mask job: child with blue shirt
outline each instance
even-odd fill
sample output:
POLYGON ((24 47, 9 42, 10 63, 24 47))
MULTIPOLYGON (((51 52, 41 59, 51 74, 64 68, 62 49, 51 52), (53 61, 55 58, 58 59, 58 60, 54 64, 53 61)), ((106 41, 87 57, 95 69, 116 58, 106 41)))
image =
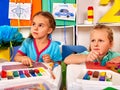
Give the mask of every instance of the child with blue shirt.
POLYGON ((113 34, 112 29, 105 25, 99 24, 97 25, 92 29, 94 30, 91 30, 90 37, 90 49, 89 51, 85 51, 79 54, 72 54, 65 58, 64 62, 67 64, 79 64, 85 62, 91 61, 96 62, 94 61, 100 62, 102 66, 106 65, 106 63, 120 63, 120 57, 119 59, 115 59, 119 57, 117 56, 120 56, 120 53, 115 52, 111 51, 111 49, 113 45, 113 34))
POLYGON ((62 56, 60 50, 59 44, 57 42, 50 40, 49 36, 54 30, 56 26, 55 20, 51 13, 47 12, 45 12, 41 11, 37 13, 33 16, 32 20, 32 24, 31 28, 30 35, 29 37, 25 39, 18 51, 14 59, 15 61, 23 63, 25 65, 31 65, 32 62, 47 62, 45 63, 53 62, 57 62, 62 61, 62 56))

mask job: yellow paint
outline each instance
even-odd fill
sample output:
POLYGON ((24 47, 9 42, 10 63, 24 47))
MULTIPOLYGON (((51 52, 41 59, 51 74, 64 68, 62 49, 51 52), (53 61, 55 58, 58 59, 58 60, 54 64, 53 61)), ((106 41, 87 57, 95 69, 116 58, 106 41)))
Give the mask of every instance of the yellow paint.
POLYGON ((106 74, 106 72, 100 72, 100 76, 105 76, 106 74))
POLYGON ((44 68, 38 68, 38 69, 40 73, 44 73, 45 72, 44 68))
POLYGON ((13 76, 13 72, 11 71, 7 71, 7 76, 13 76))

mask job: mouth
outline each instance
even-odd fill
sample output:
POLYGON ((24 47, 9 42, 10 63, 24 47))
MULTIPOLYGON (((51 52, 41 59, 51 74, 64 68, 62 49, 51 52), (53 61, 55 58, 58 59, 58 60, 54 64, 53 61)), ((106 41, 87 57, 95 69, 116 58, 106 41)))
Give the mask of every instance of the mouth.
POLYGON ((37 32, 33 32, 33 34, 39 34, 37 32))

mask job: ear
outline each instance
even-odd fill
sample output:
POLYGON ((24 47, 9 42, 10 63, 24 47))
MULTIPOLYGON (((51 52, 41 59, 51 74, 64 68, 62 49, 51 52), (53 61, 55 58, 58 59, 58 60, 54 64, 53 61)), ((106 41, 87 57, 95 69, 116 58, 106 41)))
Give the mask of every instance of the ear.
POLYGON ((49 34, 51 34, 53 32, 53 28, 49 28, 48 33, 49 34))

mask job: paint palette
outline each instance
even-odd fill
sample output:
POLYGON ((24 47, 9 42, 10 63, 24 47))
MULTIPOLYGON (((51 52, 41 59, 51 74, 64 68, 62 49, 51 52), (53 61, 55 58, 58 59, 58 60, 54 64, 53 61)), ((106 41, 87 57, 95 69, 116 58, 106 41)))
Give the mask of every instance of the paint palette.
POLYGON ((0 87, 6 87, 6 85, 9 86, 7 85, 11 86, 16 85, 14 86, 20 85, 24 83, 30 82, 34 82, 38 81, 38 83, 43 83, 47 81, 47 83, 50 79, 50 81, 54 81, 55 80, 55 76, 52 70, 53 66, 53 63, 35 63, 33 64, 34 68, 28 68, 28 66, 23 66, 25 65, 18 63, 20 64, 10 65, 12 64, 8 65, 2 65, 2 70, 0 72, 0 87))
POLYGON ((104 71, 100 71, 96 70, 92 71, 94 70, 89 70, 84 72, 78 77, 78 78, 82 80, 86 80, 97 81, 103 81, 108 82, 112 81, 112 73, 104 71))
POLYGON ((1 80, 4 80, 9 79, 7 80, 12 79, 25 78, 33 77, 44 76, 50 76, 50 74, 48 70, 42 67, 38 67, 40 68, 35 68, 25 69, 11 70, 2 70, 1 73, 1 80))
POLYGON ((24 78, 32 77, 45 76, 51 76, 51 71, 52 73, 51 69, 53 68, 53 64, 52 66, 50 62, 48 66, 48 62, 47 64, 39 62, 35 62, 37 63, 33 63, 34 68, 27 68, 29 67, 22 64, 10 65, 3 65, 2 68, 1 75, 0 73, 1 80, 8 79, 24 78))
POLYGON ((113 77, 113 75, 110 71, 106 70, 101 70, 93 69, 95 70, 91 69, 83 69, 79 71, 81 72, 80 73, 76 80, 77 84, 81 84, 82 86, 80 87, 88 87, 86 88, 90 87, 94 87, 98 86, 102 87, 103 86, 107 86, 112 85, 113 77))

